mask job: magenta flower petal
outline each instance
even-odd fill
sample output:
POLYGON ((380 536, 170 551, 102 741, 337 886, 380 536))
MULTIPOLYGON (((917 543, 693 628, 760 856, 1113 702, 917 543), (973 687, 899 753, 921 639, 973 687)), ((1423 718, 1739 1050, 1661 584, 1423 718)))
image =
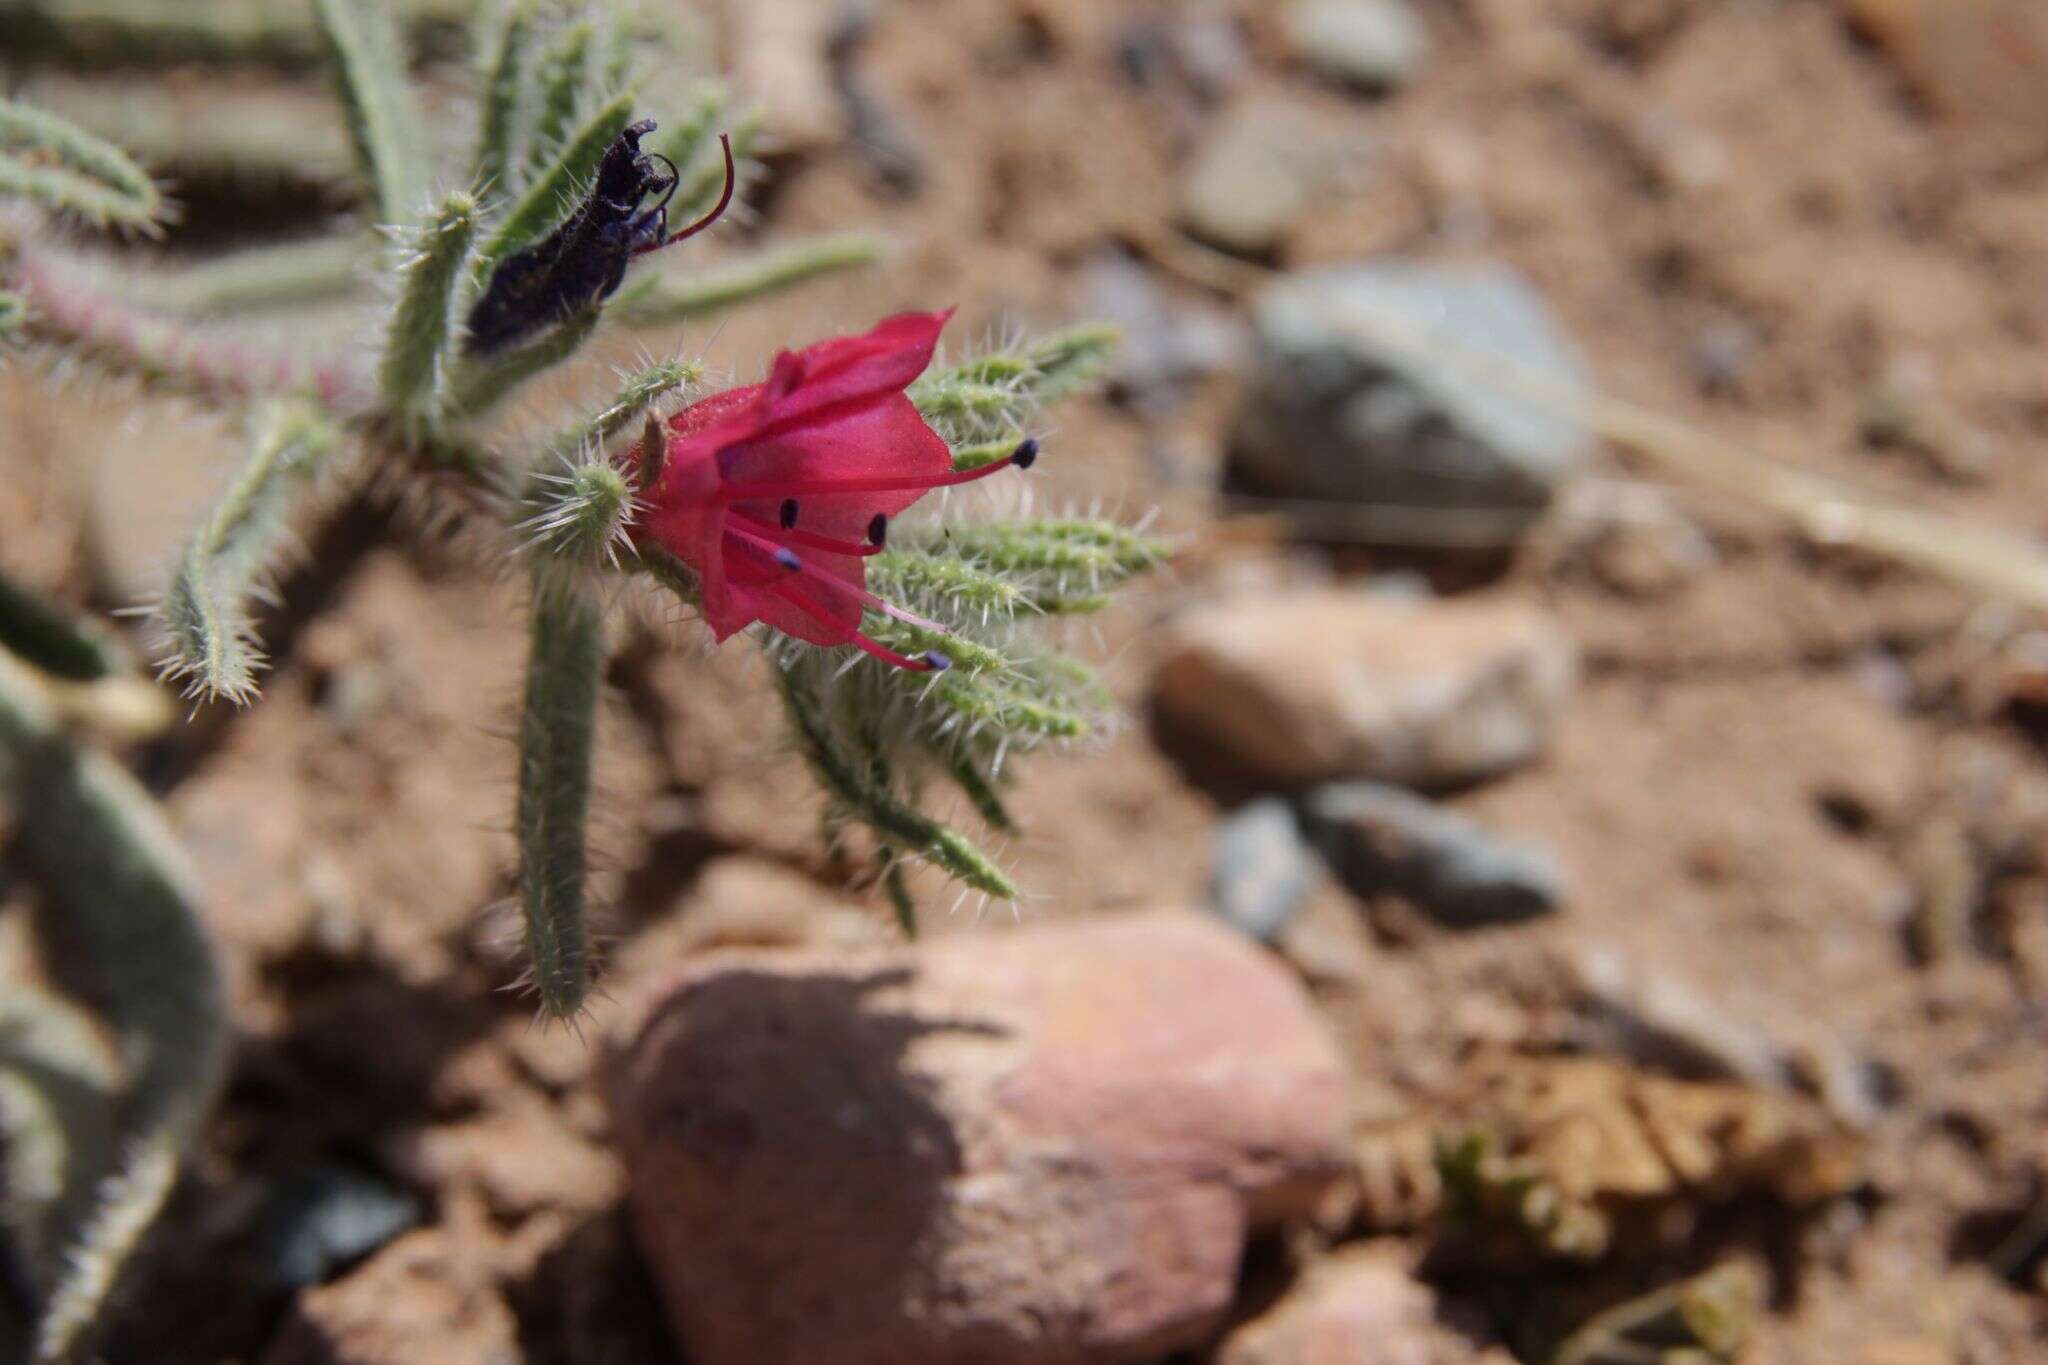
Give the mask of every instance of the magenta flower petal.
MULTIPOLYGON (((866 637, 859 627, 869 609, 916 621, 867 592, 866 559, 880 548, 889 521, 933 488, 994 474, 1010 460, 956 474, 946 442, 925 422, 903 390, 927 367, 949 313, 901 314, 858 336, 835 338, 777 356, 767 382, 713 394, 669 419, 661 478, 649 493, 638 533, 693 568, 701 581, 703 616, 720 642, 757 620, 815 645, 855 645, 901 667, 943 667, 942 658, 908 659, 866 637)), ((628 458, 644 468, 638 448, 628 458)))

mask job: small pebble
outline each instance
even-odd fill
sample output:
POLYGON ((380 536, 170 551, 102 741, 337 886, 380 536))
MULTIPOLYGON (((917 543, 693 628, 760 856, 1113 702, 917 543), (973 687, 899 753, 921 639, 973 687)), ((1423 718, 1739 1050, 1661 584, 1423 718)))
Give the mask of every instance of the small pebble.
POLYGON ((1428 31, 1404 0, 1297 0, 1288 10, 1286 31, 1289 42, 1301 61, 1319 74, 1373 93, 1390 91, 1411 79, 1429 55, 1428 31))
POLYGON ((1268 797, 1246 805, 1219 825, 1212 840, 1213 864, 1208 905, 1218 917, 1260 942, 1272 943, 1303 907, 1318 871, 1313 852, 1303 838, 1294 813, 1284 800, 1268 797))

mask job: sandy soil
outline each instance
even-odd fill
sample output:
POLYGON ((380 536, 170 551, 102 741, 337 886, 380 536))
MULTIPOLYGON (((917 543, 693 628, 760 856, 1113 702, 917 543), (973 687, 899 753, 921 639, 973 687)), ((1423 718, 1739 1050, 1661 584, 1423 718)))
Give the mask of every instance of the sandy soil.
MULTIPOLYGON (((1722 1211, 1639 1255, 1577 1271, 1442 1269, 1516 1343, 1564 1309, 1601 1306, 1735 1249, 1768 1262, 1773 1292, 1756 1362, 2014 1362, 2048 1355, 2039 1247, 1996 1267, 1990 1255, 2048 1187, 2048 909, 2038 705, 2015 698, 2018 618, 1898 570, 1810 548, 1762 517, 1616 461, 1598 482, 1650 498, 1655 517, 1618 526, 1598 499, 1572 501, 1504 571, 1502 587, 1552 605, 1584 649, 1588 670, 1550 758, 1453 804, 1557 850, 1573 886, 1566 912, 1531 926, 1451 936, 1395 914, 1328 913, 1320 996, 1390 1132, 1445 1111, 1490 1057, 1582 1047, 1603 1035, 1598 963, 1619 959, 1653 996, 1699 1002, 1708 1072, 1756 1056, 1860 1130, 1867 1153, 1855 1196, 1807 1218, 1768 1202, 1722 1211), (1920 914, 1945 849, 1973 871, 1958 916, 1920 914), (1703 531, 1711 569, 1668 573, 1666 524, 1703 531)), ((2033 528, 2048 497, 2041 340, 2048 289, 2048 164, 1978 123, 1935 115, 1820 1, 1466 0, 1427 6, 1438 50, 1411 90, 1367 103, 1290 69, 1269 19, 1246 3, 1252 63, 1231 97, 1291 100, 1365 150, 1290 234, 1281 267, 1383 252, 1507 259, 1544 287, 1610 389, 1819 469, 1989 521, 2033 528), (1874 450, 1859 435, 1874 388, 1916 374, 1959 436, 1936 453, 1874 450)), ((259 706, 202 723, 139 757, 206 871, 228 960, 240 1047, 234 1081, 165 1232, 169 1256, 109 1348, 111 1360, 206 1361, 320 1357, 292 1345, 294 1304, 250 1281, 231 1210, 268 1177, 318 1158, 396 1174, 428 1208, 405 1267, 381 1260, 317 1292, 327 1318, 416 1302, 536 1361, 672 1359, 625 1236, 592 1055, 572 1037, 533 1029, 487 909, 509 891, 507 718, 518 669, 517 590, 379 512, 358 512, 316 545, 289 587, 279 663, 259 706)), ((745 374, 775 345, 905 306, 958 303, 964 332, 1084 316, 1089 257, 1132 247, 1177 298, 1235 308, 1241 270, 1212 290, 1155 247, 1175 215, 1181 164, 1212 109, 1181 80, 1133 85, 1116 45, 1176 7, 1133 0, 901 0, 883 8, 860 70, 918 150, 922 188, 895 193, 859 145, 778 161, 763 219, 775 233, 878 223, 900 238, 892 263, 691 337, 745 374)), ((753 658, 705 652, 695 631, 647 613, 622 630, 601 766, 607 894, 622 972, 705 937, 815 934, 777 906, 851 898, 838 932, 888 931, 814 845, 815 801, 777 743, 753 658)), ((1094 399, 1061 412, 1044 475, 1058 495, 1147 507, 1198 537, 1177 572, 1137 596, 1103 631, 1119 689, 1140 709, 1153 625, 1274 555, 1264 536, 1209 497, 1233 390, 1226 375, 1157 408, 1094 399)), ((1103 751, 1030 769, 1015 865, 1048 916, 1198 897, 1217 803, 1154 749, 1140 715, 1103 751)), ((108 449, 205 466, 219 435, 171 399, 106 400, 93 380, 54 393, 19 370, 6 375, 0 563, 94 607, 84 491, 108 449)), ((1305 549, 1351 573, 1415 556, 1347 543, 1305 549)), ((1652 1068, 1681 1068, 1670 1049, 1607 1039, 1652 1068)))

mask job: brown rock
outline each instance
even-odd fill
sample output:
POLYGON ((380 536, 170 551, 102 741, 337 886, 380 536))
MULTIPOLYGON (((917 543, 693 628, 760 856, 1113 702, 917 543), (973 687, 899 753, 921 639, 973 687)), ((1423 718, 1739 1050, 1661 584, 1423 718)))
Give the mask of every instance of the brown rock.
POLYGON ((1222 603, 1178 623, 1153 683, 1160 719, 1179 736, 1255 780, 1286 787, 1357 776, 1426 789, 1462 784, 1512 769, 1542 751, 1575 675, 1574 650, 1551 621, 1528 606, 1501 597, 1422 602, 1341 589, 1315 589, 1222 603))
POLYGON ((1197 148, 1187 172, 1181 206, 1182 220, 1192 232, 1222 249, 1252 256, 1270 256, 1282 246, 1292 224, 1305 212, 1339 163, 1336 141, 1309 109, 1289 104, 1260 99, 1221 113, 1197 148))
POLYGON ((637 1227, 679 1335, 698 1365, 813 1358, 847 1365, 999 1361, 1014 1364, 1147 1358, 1203 1338, 1229 1303, 1248 1230, 1306 1214, 1347 1160, 1343 1063, 1290 976, 1243 940, 1193 914, 1159 913, 952 938, 868 954, 726 953, 685 969, 620 1063, 616 1102, 637 1227))
POLYGON ((1345 1250, 1312 1267, 1276 1306, 1230 1335, 1217 1355, 1217 1365, 1513 1365, 1511 1356, 1446 1322, 1432 1290, 1412 1277, 1404 1253, 1396 1246, 1368 1244, 1345 1250))
POLYGON ((497 1291, 463 1266, 440 1231, 426 1228, 392 1243, 342 1280, 304 1292, 280 1333, 263 1357, 264 1365, 417 1365, 421 1362, 513 1362, 520 1358, 515 1320, 497 1291))
POLYGON ((1971 122, 1991 124, 2022 133, 2038 148, 2048 123, 2048 10, 2036 0, 1843 0, 1848 16, 1881 44, 1910 83, 1935 107, 1971 122))

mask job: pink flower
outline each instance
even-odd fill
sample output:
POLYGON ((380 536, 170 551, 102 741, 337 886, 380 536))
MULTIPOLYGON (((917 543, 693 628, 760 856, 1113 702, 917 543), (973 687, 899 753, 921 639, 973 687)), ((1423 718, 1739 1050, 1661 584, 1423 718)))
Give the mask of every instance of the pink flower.
POLYGON ((658 467, 637 446, 631 456, 643 471, 658 468, 637 533, 692 568, 700 580, 703 616, 720 642, 756 620, 820 646, 853 645, 900 668, 942 670, 951 662, 937 651, 913 659, 876 642, 859 629, 869 609, 935 632, 944 628, 881 600, 866 589, 866 559, 884 548, 889 522, 932 488, 972 481, 1009 466, 1030 467, 1037 443, 1027 439, 1004 461, 956 473, 947 443, 927 425, 903 390, 928 366, 949 312, 899 314, 862 335, 829 339, 799 351, 778 353, 766 383, 713 394, 670 418, 658 467))

